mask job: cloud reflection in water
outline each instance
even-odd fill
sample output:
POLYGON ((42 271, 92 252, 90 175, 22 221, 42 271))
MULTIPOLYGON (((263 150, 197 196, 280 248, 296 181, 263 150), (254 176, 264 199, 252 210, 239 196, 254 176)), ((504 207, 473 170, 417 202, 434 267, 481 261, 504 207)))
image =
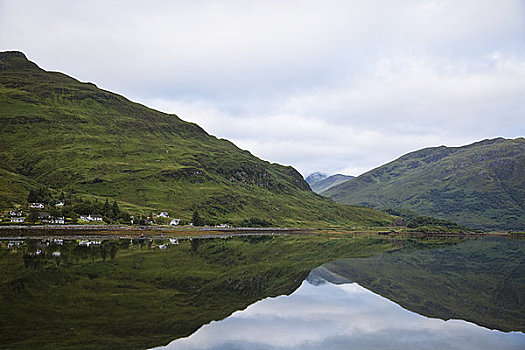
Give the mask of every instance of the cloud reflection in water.
POLYGON ((298 349, 396 349, 525 349, 525 334, 517 332, 507 333, 487 329, 462 320, 452 320, 446 321, 428 318, 407 310, 385 298, 371 292, 355 283, 337 285, 326 282, 315 286, 306 281, 292 295, 264 299, 250 306, 245 310, 236 312, 224 320, 211 323, 202 327, 190 337, 176 340, 165 346, 157 349, 298 349))

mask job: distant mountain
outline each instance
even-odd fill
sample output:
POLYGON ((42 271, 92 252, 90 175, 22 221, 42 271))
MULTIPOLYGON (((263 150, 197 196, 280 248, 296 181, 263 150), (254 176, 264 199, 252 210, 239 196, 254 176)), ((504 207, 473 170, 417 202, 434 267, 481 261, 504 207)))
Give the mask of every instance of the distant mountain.
POLYGON ((423 215, 449 220, 475 228, 490 230, 525 230, 525 138, 509 139, 498 138, 484 141, 461 147, 436 147, 424 149, 407 154, 396 160, 329 189, 321 193, 340 203, 369 206, 375 208, 388 208, 407 209, 423 215))
POLYGON ((320 193, 348 180, 354 178, 353 176, 338 174, 328 176, 324 174, 318 173, 314 173, 309 176, 306 179, 312 190, 317 193, 320 193))
POLYGON ((314 172, 305 178, 305 181, 310 185, 311 185, 324 179, 328 177, 328 175, 320 172, 314 172))
POLYGON ((343 206, 313 193, 302 177, 294 168, 266 162, 239 148, 229 141, 209 135, 198 125, 184 121, 175 115, 163 113, 130 101, 122 96, 100 89, 92 83, 82 83, 62 73, 47 72, 28 60, 22 52, 0 52, 0 208, 9 208, 17 204, 26 206, 29 190, 43 187, 59 193, 63 191, 92 200, 116 200, 121 207, 132 213, 149 215, 153 211, 168 211, 171 216, 189 221, 194 210, 211 223, 241 224, 247 220, 251 223, 277 226, 300 227, 351 226, 389 224, 392 220, 390 215, 367 208, 343 206))

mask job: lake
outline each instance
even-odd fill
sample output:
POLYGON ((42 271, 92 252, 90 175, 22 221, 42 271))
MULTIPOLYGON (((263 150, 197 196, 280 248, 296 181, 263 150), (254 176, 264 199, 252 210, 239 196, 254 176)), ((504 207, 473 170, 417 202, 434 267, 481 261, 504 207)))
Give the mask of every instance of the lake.
POLYGON ((265 299, 249 306, 246 310, 236 312, 224 320, 212 323, 203 327, 190 337, 176 340, 165 347, 159 347, 154 349, 334 349, 480 349, 525 349, 525 335, 520 332, 507 333, 487 329, 462 320, 452 320, 446 321, 424 317, 401 307, 397 304, 354 283, 338 285, 329 282, 317 280, 315 284, 305 281, 292 295, 265 299))
POLYGON ((261 236, 170 241, 150 239, 106 241, 3 240, 0 249, 0 302, 2 306, 0 348, 83 349, 141 349, 152 348, 185 349, 295 349, 383 348, 525 349, 525 241, 521 239, 493 238, 416 238, 326 234, 302 236, 261 236))

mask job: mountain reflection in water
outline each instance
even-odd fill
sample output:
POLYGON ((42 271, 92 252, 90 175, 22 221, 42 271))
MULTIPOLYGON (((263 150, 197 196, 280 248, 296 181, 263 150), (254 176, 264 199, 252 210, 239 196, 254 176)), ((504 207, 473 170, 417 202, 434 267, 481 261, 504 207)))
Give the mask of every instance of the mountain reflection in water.
POLYGON ((525 334, 520 332, 505 333, 500 331, 490 330, 462 320, 444 320, 428 318, 407 310, 387 299, 375 294, 355 283, 345 283, 344 279, 335 282, 344 284, 333 284, 322 279, 328 271, 320 267, 291 295, 265 299, 253 304, 243 311, 238 311, 222 321, 214 322, 202 327, 190 337, 176 340, 167 345, 155 349, 349 349, 525 349, 525 334))

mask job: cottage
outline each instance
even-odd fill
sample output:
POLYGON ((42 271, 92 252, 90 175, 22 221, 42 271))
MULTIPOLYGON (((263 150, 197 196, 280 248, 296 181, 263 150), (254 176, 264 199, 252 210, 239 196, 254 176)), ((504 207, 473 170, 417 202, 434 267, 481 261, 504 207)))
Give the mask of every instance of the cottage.
POLYGON ((23 215, 22 211, 10 211, 10 215, 13 216, 21 216, 23 215))
POLYGON ((158 214, 158 217, 169 217, 169 216, 168 212, 160 212, 162 213, 158 214))
POLYGON ((30 206, 30 208, 33 208, 44 209, 44 204, 40 203, 31 203, 30 206))
POLYGON ((174 219, 170 221, 170 225, 175 226, 179 224, 180 220, 181 219, 174 219))
POLYGON ((90 215, 84 216, 86 215, 81 215, 80 218, 80 220, 85 221, 99 221, 99 222, 103 221, 103 217, 99 215, 90 215))
POLYGON ((89 247, 93 245, 98 246, 102 245, 101 244, 101 241, 93 241, 83 240, 79 242, 79 246, 84 246, 89 247))
POLYGON ((57 207, 63 207, 64 206, 64 202, 59 202, 54 205, 57 207))
POLYGON ((38 217, 39 219, 46 220, 50 219, 51 216, 50 215, 48 212, 39 212, 38 217))
POLYGON ((15 216, 13 217, 11 217, 11 222, 16 223, 23 223, 25 221, 25 217, 15 216))
POLYGON ((103 217, 100 215, 92 215, 90 216, 91 218, 90 222, 91 221, 99 221, 99 222, 103 221, 103 217))
POLYGON ((9 241, 8 244, 8 248, 16 248, 21 247, 19 246, 23 244, 23 241, 9 241))
POLYGON ((170 238, 169 240, 172 245, 178 245, 179 243, 177 238, 170 238))
POLYGON ((65 224, 65 218, 63 217, 57 217, 55 218, 50 221, 50 223, 61 224, 65 224))

